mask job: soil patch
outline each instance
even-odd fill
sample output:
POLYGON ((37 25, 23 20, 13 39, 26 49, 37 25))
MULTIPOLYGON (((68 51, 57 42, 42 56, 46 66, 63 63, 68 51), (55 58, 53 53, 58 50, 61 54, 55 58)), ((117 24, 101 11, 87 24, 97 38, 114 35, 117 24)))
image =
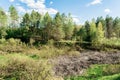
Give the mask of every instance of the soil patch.
POLYGON ((64 56, 60 56, 56 58, 51 60, 51 61, 54 65, 53 71, 54 70, 56 75, 59 76, 64 76, 62 77, 66 76, 81 75, 84 71, 86 69, 91 65, 94 64, 120 64, 120 52, 106 52, 90 51, 84 51, 79 54, 81 55, 75 56, 66 56, 68 55, 64 56))

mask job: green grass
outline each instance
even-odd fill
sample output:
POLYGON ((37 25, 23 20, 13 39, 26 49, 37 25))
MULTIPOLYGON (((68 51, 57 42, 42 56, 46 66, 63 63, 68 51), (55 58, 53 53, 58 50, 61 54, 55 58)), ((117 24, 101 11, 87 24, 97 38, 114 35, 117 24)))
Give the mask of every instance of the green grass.
POLYGON ((105 76, 93 78, 82 76, 76 77, 72 77, 64 80, 120 80, 120 73, 118 74, 111 75, 109 76, 105 76))
POLYGON ((88 69, 86 71, 82 76, 74 76, 66 78, 64 79, 67 80, 120 80, 120 65, 118 64, 119 65, 115 64, 117 65, 111 65, 113 64, 109 65, 105 64, 107 65, 102 64, 104 65, 93 65, 88 69))
POLYGON ((4 57, 4 56, 0 55, 0 60, 5 58, 4 57))
MULTIPOLYGON (((5 64, 8 60, 4 55, 0 55, 0 65, 4 65, 5 65, 5 64)), ((0 67, 1 67, 2 66, 0 66, 0 67)))
POLYGON ((111 76, 105 76, 97 79, 100 80, 120 80, 120 72, 119 74, 109 75, 111 76))

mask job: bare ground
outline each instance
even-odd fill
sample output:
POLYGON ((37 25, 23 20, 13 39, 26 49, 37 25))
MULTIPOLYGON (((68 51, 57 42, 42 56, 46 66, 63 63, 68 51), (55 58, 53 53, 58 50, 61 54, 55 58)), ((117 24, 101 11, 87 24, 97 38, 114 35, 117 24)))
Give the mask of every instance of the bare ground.
POLYGON ((64 56, 60 56, 56 58, 51 60, 51 61, 54 65, 54 68, 53 69, 55 73, 55 75, 60 76, 64 76, 62 77, 66 76, 81 75, 84 71, 86 69, 91 65, 94 64, 120 64, 120 54, 119 50, 118 52, 106 52, 90 51, 84 51, 79 53, 81 54, 77 56, 66 56, 68 55, 64 56))

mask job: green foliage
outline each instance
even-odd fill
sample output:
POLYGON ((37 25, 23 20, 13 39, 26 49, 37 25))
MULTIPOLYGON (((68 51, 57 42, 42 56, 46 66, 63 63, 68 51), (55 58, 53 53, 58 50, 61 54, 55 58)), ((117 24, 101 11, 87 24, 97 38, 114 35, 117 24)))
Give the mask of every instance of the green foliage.
POLYGON ((15 27, 18 26, 18 17, 19 19, 18 13, 16 9, 12 4, 9 8, 10 15, 11 21, 10 25, 11 27, 15 27))
POLYGON ((104 38, 104 32, 103 27, 101 22, 98 23, 97 32, 97 40, 98 44, 97 42, 98 46, 100 43, 101 45, 104 38))
POLYGON ((52 22, 52 18, 51 17, 47 12, 44 16, 42 23, 43 21, 43 29, 44 27, 42 35, 43 33, 42 38, 42 39, 47 41, 51 39, 53 34, 52 33, 53 29, 52 22))
POLYGON ((32 59, 28 57, 23 55, 13 54, 11 55, 6 55, 7 58, 6 65, 4 65, 0 64, 0 77, 1 79, 10 80, 52 80, 54 78, 51 70, 51 65, 46 61, 44 60, 43 62, 42 60, 38 61, 32 60, 32 59))
POLYGON ((111 39, 104 39, 102 43, 103 43, 103 47, 105 47, 111 49, 120 49, 120 39, 113 38, 111 39))
POLYGON ((112 64, 114 65, 105 64, 107 65, 93 65, 89 68, 87 69, 85 73, 81 76, 76 77, 78 76, 75 77, 75 76, 69 78, 65 78, 65 80, 119 80, 120 78, 120 65, 118 64, 114 64, 116 65, 112 64))
POLYGON ((37 32, 37 30, 39 27, 40 26, 41 14, 40 14, 37 12, 33 10, 31 14, 30 15, 30 23, 29 28, 30 26, 30 31, 32 34, 31 35, 35 36, 37 32))
POLYGON ((63 20, 62 18, 63 24, 63 28, 65 35, 65 39, 67 40, 71 40, 72 36, 73 36, 74 26, 73 20, 70 14, 69 13, 68 17, 63 14, 62 16, 63 20))
POLYGON ((78 36, 79 34, 79 41, 81 41, 81 42, 85 40, 87 35, 86 31, 84 27, 80 28, 80 29, 77 34, 78 36))
POLYGON ((105 76, 101 78, 97 79, 100 80, 120 80, 120 74, 114 74, 116 75, 109 76, 105 76))
POLYGON ((108 16, 107 14, 106 19, 106 37, 109 38, 113 37, 113 18, 108 16))
POLYGON ((58 42, 62 40, 73 40, 80 43, 81 44, 87 48, 90 47, 96 48, 97 47, 102 47, 103 41, 103 39, 118 38, 120 37, 120 18, 116 17, 114 20, 112 17, 108 16, 106 16, 105 20, 103 17, 99 17, 95 20, 90 21, 86 21, 84 25, 78 25, 74 23, 71 14, 66 15, 64 14, 65 13, 61 14, 58 12, 53 18, 48 12, 44 15, 43 15, 39 13, 34 10, 30 13, 27 13, 23 14, 22 20, 20 24, 18 23, 19 17, 18 13, 16 9, 12 4, 9 8, 10 15, 8 15, 9 18, 10 16, 10 19, 8 18, 3 9, 0 9, 0 38, 4 38, 8 39, 11 38, 20 39, 22 42, 29 43, 32 45, 39 45, 38 43, 42 44, 46 44, 50 40, 58 41, 58 42), (7 23, 8 19, 10 23, 9 27, 5 27, 8 22, 7 23), (31 40, 32 38, 33 42, 31 44, 31 40), (16 26, 20 25, 19 26, 19 27, 16 26))
POLYGON ((91 42, 90 37, 90 25, 88 21, 86 21, 85 24, 85 28, 86 36, 85 41, 90 42, 91 42))
POLYGON ((60 41, 61 40, 65 37, 65 34, 63 30, 62 19, 62 18, 59 12, 58 12, 54 18, 53 23, 54 27, 53 25, 53 36, 54 40, 60 41))
POLYGON ((5 38, 7 34, 6 29, 5 27, 0 27, 0 39, 3 38, 5 38))
POLYGON ((114 27, 113 26, 114 37, 120 38, 120 18, 116 17, 113 23, 114 27))
POLYGON ((92 46, 95 46, 97 43, 96 36, 97 38, 96 32, 97 28, 96 30, 96 25, 94 21, 93 20, 90 24, 90 41, 92 44, 92 46))
POLYGON ((40 52, 39 50, 39 54, 38 55, 42 58, 51 58, 61 55, 68 54, 66 53, 69 48, 66 47, 62 48, 57 48, 52 45, 44 45, 46 46, 42 46, 40 52))
POLYGON ((24 17, 23 15, 23 21, 21 22, 21 26, 30 26, 30 15, 28 13, 25 13, 24 17))
POLYGON ((105 19, 101 16, 102 17, 97 17, 96 24, 97 27, 100 22, 101 22, 102 26, 103 26, 103 30, 107 29, 106 28, 106 23, 105 19))
POLYGON ((1 7, 0 10, 0 27, 6 27, 7 23, 7 16, 3 9, 1 7))
POLYGON ((102 70, 103 72, 103 66, 99 65, 101 66, 97 65, 98 66, 95 65, 91 67, 87 70, 87 76, 91 77, 92 78, 98 77, 103 75, 102 70))
POLYGON ((18 19, 18 15, 17 11, 13 5, 12 4, 9 8, 10 16, 12 20, 17 20, 18 19))
POLYGON ((3 38, 1 39, 0 40, 0 51, 4 52, 5 53, 6 53, 19 52, 17 53, 21 52, 25 51, 23 50, 26 49, 26 45, 23 43, 18 39, 11 38, 7 40, 3 38))

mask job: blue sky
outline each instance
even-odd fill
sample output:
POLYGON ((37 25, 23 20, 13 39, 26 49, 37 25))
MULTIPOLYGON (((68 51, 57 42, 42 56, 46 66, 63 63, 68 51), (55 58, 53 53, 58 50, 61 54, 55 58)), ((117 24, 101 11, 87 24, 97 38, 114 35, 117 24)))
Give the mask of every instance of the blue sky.
POLYGON ((120 6, 120 0, 0 0, 0 7, 4 8, 6 12, 7 12, 10 5, 14 5, 19 12, 19 14, 24 14, 26 12, 31 12, 33 9, 43 14, 46 12, 49 12, 49 14, 53 15, 58 12, 63 13, 67 13, 65 14, 71 13, 73 18, 75 22, 80 23, 82 23, 87 20, 91 20, 93 18, 97 18, 95 17, 101 16, 105 17, 108 13, 111 16, 115 17, 118 16, 120 17, 120 8, 119 10, 120 6))

